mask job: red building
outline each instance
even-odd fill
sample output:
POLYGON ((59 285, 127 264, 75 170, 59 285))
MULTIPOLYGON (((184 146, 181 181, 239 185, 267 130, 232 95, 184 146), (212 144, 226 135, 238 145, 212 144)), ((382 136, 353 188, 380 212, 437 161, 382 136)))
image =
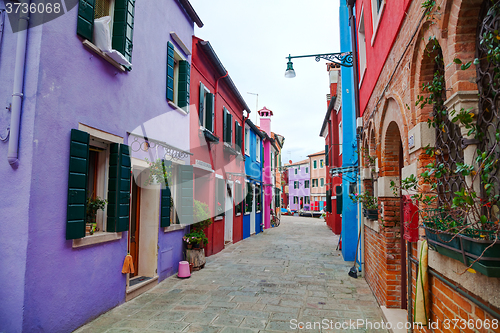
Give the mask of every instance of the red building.
POLYGON ((244 172, 244 162, 241 150, 243 143, 243 136, 244 110, 249 113, 249 109, 209 42, 193 36, 192 67, 190 79, 190 95, 191 105, 190 126, 191 162, 195 173, 194 192, 195 200, 208 204, 212 213, 213 223, 205 231, 209 241, 205 249, 207 256, 217 253, 223 249, 226 243, 232 243, 240 241, 243 237, 243 229, 242 220, 245 177, 244 172))
POLYGON ((342 221, 341 219, 342 199, 342 176, 340 169, 342 166, 342 130, 341 101, 341 91, 340 66, 333 63, 328 63, 327 68, 330 78, 330 92, 328 100, 327 98, 328 107, 321 130, 320 136, 325 138, 326 189, 326 214, 325 221, 335 234, 340 234, 342 221))

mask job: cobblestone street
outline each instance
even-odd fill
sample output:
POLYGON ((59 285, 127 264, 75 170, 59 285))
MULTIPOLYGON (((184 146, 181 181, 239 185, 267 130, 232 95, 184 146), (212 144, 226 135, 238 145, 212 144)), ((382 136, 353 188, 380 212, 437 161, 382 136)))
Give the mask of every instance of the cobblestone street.
POLYGON ((207 259, 205 268, 192 274, 191 278, 182 280, 172 276, 144 294, 112 310, 76 331, 80 333, 97 332, 117 333, 122 332, 292 332, 371 332, 376 330, 362 329, 357 330, 328 328, 297 329, 296 323, 320 322, 324 319, 335 322, 364 319, 373 322, 382 320, 382 313, 364 278, 352 279, 347 273, 353 262, 343 262, 340 252, 335 250, 339 239, 327 227, 322 219, 283 216, 280 226, 244 240, 207 259))

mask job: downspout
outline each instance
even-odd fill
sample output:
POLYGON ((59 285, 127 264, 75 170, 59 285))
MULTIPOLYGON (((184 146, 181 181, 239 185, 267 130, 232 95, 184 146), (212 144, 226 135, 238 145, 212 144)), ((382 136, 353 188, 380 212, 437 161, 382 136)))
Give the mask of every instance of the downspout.
MULTIPOLYGON (((356 126, 356 137, 358 156, 357 166, 358 166, 357 176, 358 190, 359 194, 361 189, 360 172, 360 134, 357 127, 357 121, 360 116, 359 93, 359 86, 358 63, 357 45, 356 38, 356 22, 353 10, 356 0, 347 0, 347 4, 348 8, 350 25, 351 29, 351 38, 353 58, 353 68, 354 90, 355 104, 356 126)), ((364 232, 361 232, 360 246, 361 246, 360 256, 361 274, 364 277, 364 232)), ((364 223, 362 223, 361 215, 360 204, 358 204, 358 223, 359 227, 364 229, 364 223)))
MULTIPOLYGON (((29 16, 29 12, 25 14, 21 13, 19 19, 19 27, 16 53, 14 73, 14 79, 11 109, 11 114, 10 135, 8 151, 8 163, 14 166, 18 164, 19 137, 21 112, 22 108, 23 92, 23 87, 27 42, 27 37, 29 16)), ((22 0, 21 6, 29 7, 30 0, 22 0)))

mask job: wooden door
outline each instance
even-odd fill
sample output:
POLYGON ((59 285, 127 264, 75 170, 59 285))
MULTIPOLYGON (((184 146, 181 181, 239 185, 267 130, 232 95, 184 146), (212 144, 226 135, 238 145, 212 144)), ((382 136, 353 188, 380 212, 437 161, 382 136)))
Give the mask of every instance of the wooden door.
POLYGON ((131 257, 132 255, 135 272, 130 274, 130 278, 137 276, 138 274, 139 241, 140 219, 140 188, 137 184, 133 175, 132 177, 132 190, 130 222, 128 246, 131 257))

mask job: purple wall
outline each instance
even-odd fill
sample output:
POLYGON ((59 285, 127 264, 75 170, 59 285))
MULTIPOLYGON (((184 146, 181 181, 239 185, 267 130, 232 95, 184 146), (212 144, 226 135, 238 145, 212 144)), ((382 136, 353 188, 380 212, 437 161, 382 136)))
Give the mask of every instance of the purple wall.
MULTIPOLYGON (((83 46, 76 34, 77 7, 59 18, 29 31, 27 62, 25 80, 25 96, 21 120, 19 168, 13 169, 6 163, 7 144, 0 142, 0 172, 4 196, 0 202, 0 235, 0 265, 8 269, 0 269, 0 331, 15 332, 25 331, 66 332, 71 331, 125 300, 126 280, 120 269, 127 251, 127 232, 119 240, 72 250, 72 240, 65 241, 69 140, 70 130, 80 123, 123 137, 127 142, 127 133, 156 116, 167 113, 162 122, 148 128, 148 136, 189 151, 189 130, 188 117, 172 110, 165 99, 166 50, 171 31, 175 31, 186 44, 190 47, 193 24, 175 1, 165 1, 152 6, 139 0, 136 4, 134 33, 133 70, 123 74, 83 46)), ((161 280, 176 271, 175 265, 182 257, 182 231, 167 233, 160 230, 158 272, 161 265, 174 267, 159 274, 161 280), (160 255, 167 247, 171 247, 171 255, 162 259, 160 255)), ((16 36, 9 32, 10 28, 7 23, 0 53, 0 101, 8 101, 12 92, 12 56, 16 43, 16 36)), ((6 111, 0 111, 0 135, 3 135, 11 116, 6 111)))
MULTIPOLYGON (((300 210, 300 197, 309 197, 310 193, 310 188, 312 185, 310 179, 310 172, 311 172, 308 161, 303 164, 300 164, 300 170, 298 170, 299 165, 295 165, 291 166, 288 170, 289 178, 289 205, 291 210, 300 210), (299 188, 297 189, 294 188, 294 182, 299 180, 299 188), (294 204, 294 196, 299 197, 299 204, 294 204), (310 183, 308 188, 304 188, 304 183, 307 179, 310 183), (308 172, 306 174, 306 167, 308 168, 308 172), (297 169, 297 174, 295 174, 295 169, 297 169)), ((308 205, 304 204, 304 207, 310 207, 309 203, 308 205)))

